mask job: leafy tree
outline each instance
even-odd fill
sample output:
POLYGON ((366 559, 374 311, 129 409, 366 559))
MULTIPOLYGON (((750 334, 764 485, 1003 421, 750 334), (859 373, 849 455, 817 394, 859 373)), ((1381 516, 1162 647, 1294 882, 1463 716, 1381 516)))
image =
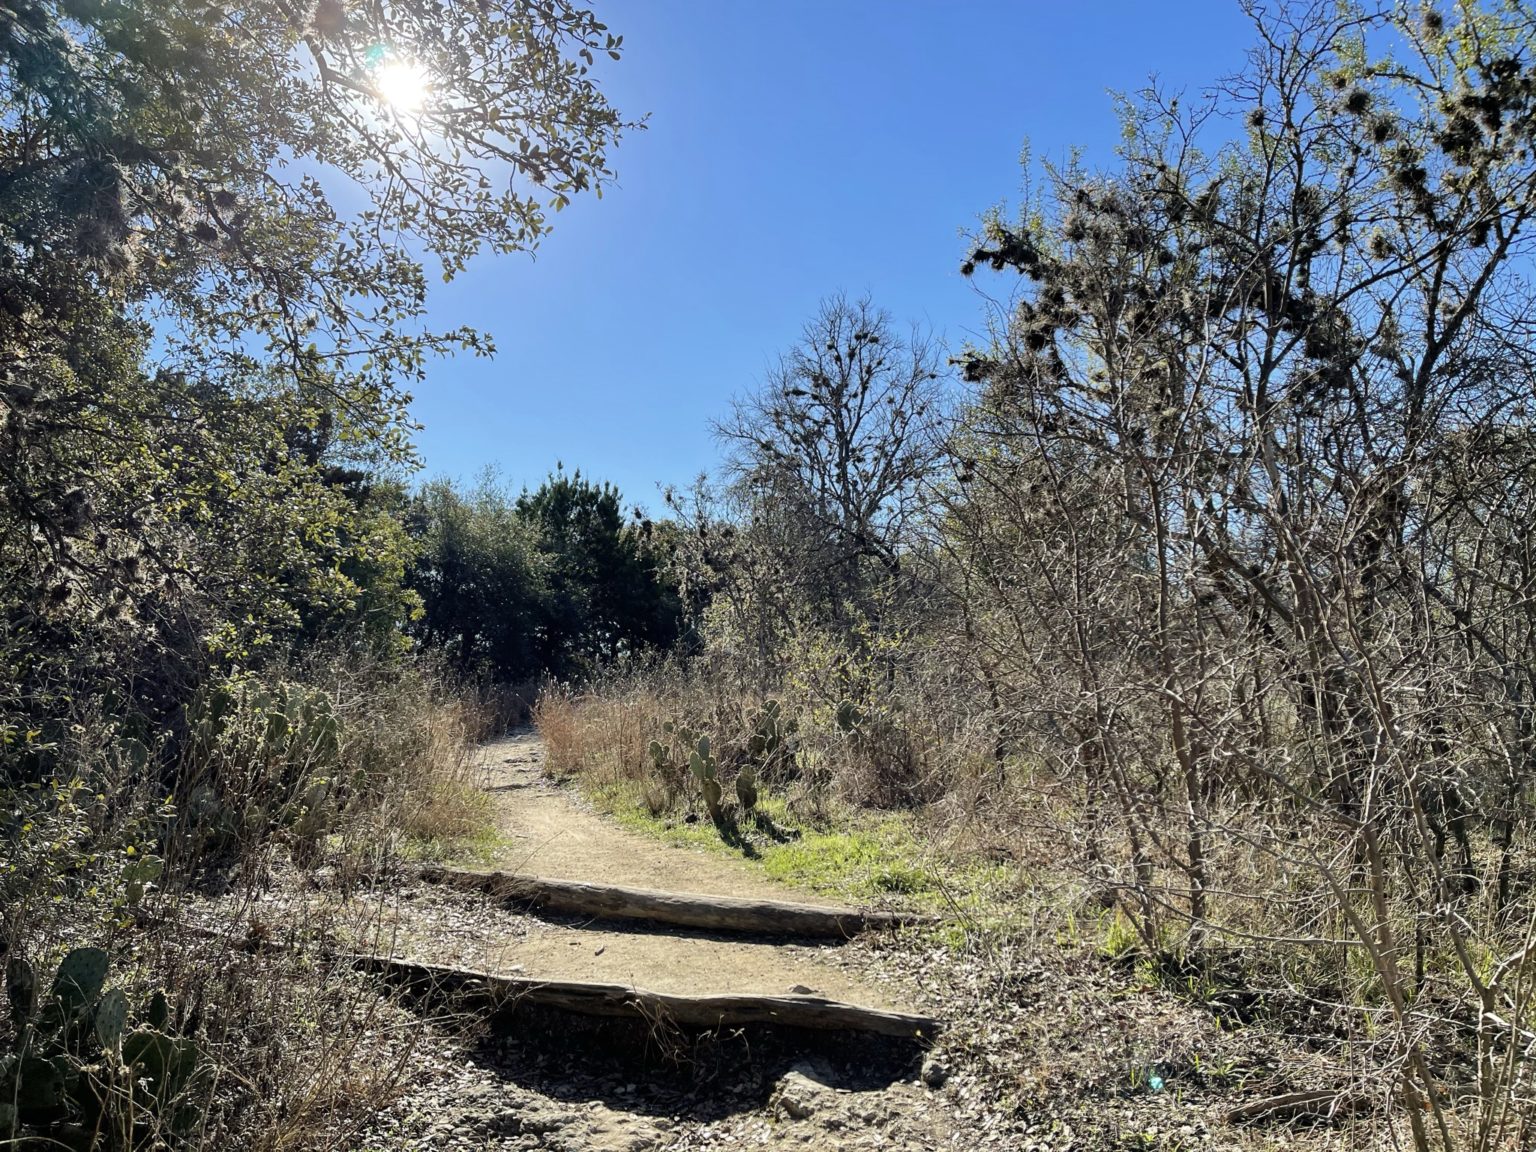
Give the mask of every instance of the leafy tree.
POLYGON ((418 547, 406 582, 423 599, 423 613, 411 630, 422 643, 448 651, 463 674, 490 674, 507 681, 545 675, 578 676, 628 654, 669 649, 678 638, 681 609, 675 585, 661 570, 649 523, 626 525, 617 489, 558 472, 537 490, 512 498, 488 476, 466 494, 447 481, 429 483, 410 501, 407 520, 418 547))
POLYGON ((11 594, 0 608, 16 706, 94 657, 123 671, 207 653, 237 661, 361 609, 374 621, 409 606, 395 591, 373 596, 358 580, 394 579, 403 564, 400 539, 369 502, 366 477, 410 464, 406 404, 431 355, 456 349, 490 352, 483 335, 424 329, 428 259, 452 276, 476 252, 530 250, 549 227, 548 212, 610 179, 607 154, 626 125, 600 95, 590 71, 596 53, 618 56, 621 45, 590 13, 565 1, 355 6, 340 3, 64 0, 11 5, 0 16, 0 575, 11 594))
POLYGON ((648 542, 652 527, 636 515, 637 524, 626 526, 619 491, 609 484, 598 485, 584 479, 578 471, 569 476, 557 471, 534 492, 524 492, 517 501, 517 513, 538 531, 541 548, 549 555, 550 616, 546 636, 546 668, 552 671, 571 671, 607 663, 625 654, 670 648, 678 639, 682 607, 675 586, 665 574, 648 542))
POLYGON ((505 493, 487 476, 471 491, 461 494, 450 481, 432 481, 413 497, 406 517, 419 547, 408 576, 409 585, 421 596, 424 611, 412 630, 424 644, 446 650, 464 676, 488 670, 505 679, 515 680, 538 674, 544 657, 541 639, 550 609, 546 558, 539 552, 537 533, 518 514, 505 493))

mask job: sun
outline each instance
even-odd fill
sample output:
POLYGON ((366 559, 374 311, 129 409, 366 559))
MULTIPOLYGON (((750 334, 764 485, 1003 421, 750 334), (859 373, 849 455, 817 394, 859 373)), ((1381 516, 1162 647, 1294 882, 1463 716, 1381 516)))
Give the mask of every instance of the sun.
POLYGON ((397 112, 410 113, 418 111, 423 107, 430 92, 430 85, 426 71, 418 62, 399 58, 386 61, 377 67, 372 77, 374 86, 380 97, 397 112))

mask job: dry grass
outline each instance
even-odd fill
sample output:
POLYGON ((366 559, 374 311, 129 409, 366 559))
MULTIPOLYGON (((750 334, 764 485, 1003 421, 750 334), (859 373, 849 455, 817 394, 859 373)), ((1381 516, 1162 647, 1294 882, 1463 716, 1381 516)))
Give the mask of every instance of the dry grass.
POLYGON ((348 756, 373 770, 371 793, 361 819, 349 826, 348 837, 354 846, 368 845, 373 851, 399 851, 412 842, 447 843, 473 839, 484 833, 491 821, 489 801, 474 766, 474 747, 491 726, 478 699, 414 677, 395 686, 391 699, 374 703, 348 756))
MULTIPOLYGON (((822 796, 836 800, 818 815, 839 828, 856 815, 857 802, 927 799, 919 808, 927 846, 948 862, 1012 868, 1039 897, 1026 909, 1011 895, 996 907, 966 909, 964 932, 950 942, 961 949, 1040 950, 1040 940, 1066 942, 1104 963, 1139 995, 1173 996, 1218 1029, 1235 1030, 1278 1056, 1277 1070, 1240 1099, 1296 1090, 1337 1092, 1361 1113, 1351 1129, 1370 1142, 1405 1123, 1399 1084, 1405 1036, 1417 1036, 1438 1076, 1467 1102, 1444 1110, 1453 1148, 1474 1144, 1474 1031, 1447 933, 1416 915, 1411 893, 1389 890, 1387 930, 1397 942, 1410 1011, 1405 1025, 1395 1025, 1380 974, 1328 882, 1349 890, 1355 915, 1371 924, 1370 896, 1339 854, 1338 830, 1316 813, 1261 804, 1237 792, 1207 798, 1205 835, 1209 878, 1204 921, 1190 924, 1188 873, 1168 846, 1182 843, 1182 809, 1149 805, 1137 815, 1137 832, 1152 850, 1138 863, 1123 813, 1112 795, 1092 795, 1066 759, 1043 747, 997 765, 985 726, 962 724, 958 704, 894 710, 895 720, 859 742, 836 730, 823 706, 782 695, 787 710, 802 718, 795 799, 822 796)), ((694 680, 660 677, 611 684, 583 695, 548 695, 535 711, 554 775, 579 778, 592 793, 619 789, 625 803, 657 815, 676 810, 679 797, 654 770, 645 747, 672 718, 708 733, 728 775, 758 701, 694 680)), ((1525 917, 1498 923, 1489 892, 1461 899, 1457 910, 1492 967, 1536 935, 1525 917)), ((1506 1134, 1524 1123, 1524 1071, 1488 1097, 1510 1112, 1506 1134)), ((1536 965, 1526 964, 1509 976, 1521 1006, 1536 979, 1536 965)), ((694 803, 686 778, 684 803, 694 803)))
POLYGON ((530 680, 516 683, 479 685, 473 692, 480 724, 474 735, 477 742, 489 739, 514 729, 525 727, 532 723, 533 709, 542 689, 542 682, 530 680))
MULTIPOLYGON (((475 839, 490 826, 489 804, 474 770, 474 743, 519 718, 527 693, 461 692, 423 668, 353 668, 340 663, 286 675, 339 718, 339 738, 323 755, 293 755, 292 745, 259 744, 265 761, 231 767, 231 756, 249 751, 248 733, 266 728, 265 715, 230 717, 231 741, 186 746, 175 764, 199 781, 236 780, 240 791, 221 797, 200 783, 176 805, 166 804, 152 764, 129 754, 113 723, 98 719, 79 724, 61 758, 71 776, 1 798, 21 819, 7 826, 9 860, 0 863, 0 954, 27 958, 47 982, 60 957, 73 946, 102 947, 111 957, 110 985, 124 988, 138 1020, 155 989, 164 989, 171 1009, 170 1031, 196 1046, 199 1069, 165 1119, 147 1118, 148 1131, 168 1148, 287 1150, 351 1148, 354 1135, 400 1088, 422 1023, 381 996, 377 983, 354 972, 334 943, 389 950, 381 922, 368 920, 331 880, 354 883, 396 853, 475 839), (278 786, 313 803, 264 798, 260 788, 278 786)), ((13 1041, 8 1016, 0 1024, 0 1051, 13 1041)))
MULTIPOLYGON (((674 808, 687 780, 657 777, 647 750, 652 739, 669 744, 668 722, 706 736, 725 776, 746 760, 756 717, 769 694, 734 688, 730 680, 671 672, 611 680, 579 693, 551 690, 540 697, 532 716, 548 751, 545 769, 557 778, 579 778, 596 791, 617 786, 634 789, 654 815, 674 808)), ((934 803, 952 795, 963 780, 976 782, 990 770, 983 751, 987 735, 977 730, 933 723, 941 714, 932 709, 895 704, 866 709, 857 733, 844 732, 837 722, 839 700, 813 685, 788 686, 770 695, 797 724, 790 770, 767 782, 788 795, 792 810, 821 822, 833 808, 909 809, 934 803)))
MULTIPOLYGON (((111 1093, 135 1092, 134 1133, 107 1131, 97 1146, 271 1152, 337 1152, 354 1146, 354 1135, 404 1087, 421 1024, 354 969, 335 941, 354 947, 389 949, 377 919, 358 915, 358 905, 335 890, 319 890, 289 862, 284 845, 272 840, 258 858, 225 875, 235 882, 224 895, 210 897, 177 873, 125 914, 110 874, 88 873, 52 915, 21 916, 8 904, 5 928, 9 956, 28 961, 48 987, 60 959, 71 947, 101 947, 112 958, 106 986, 126 993, 135 1027, 158 990, 165 993, 169 1017, 160 1029, 194 1052, 191 1074, 162 1101, 146 1100, 143 1089, 118 1083, 111 1093)), ((0 1021, 0 1050, 11 1051, 18 1039, 9 1012, 0 1021)), ((89 1041, 75 1041, 77 1059, 95 1069, 104 1067, 89 1041)), ((13 877, 5 884, 6 896, 18 895, 13 877)))
POLYGON ((534 722, 546 747, 545 771, 557 779, 579 777, 596 787, 641 781, 648 775, 648 744, 661 727, 658 718, 667 710, 658 696, 635 688, 615 695, 577 696, 568 692, 548 692, 540 698, 532 713, 534 722))
POLYGON ((192 1148, 248 1147, 256 1152, 338 1151, 352 1147, 355 1134, 404 1087, 421 1028, 420 1021, 381 994, 376 983, 353 970, 344 953, 331 953, 324 942, 343 941, 366 950, 390 947, 377 916, 335 893, 309 892, 302 876, 273 860, 273 883, 261 893, 243 889, 211 901, 179 894, 156 903, 156 919, 137 946, 135 970, 128 976, 136 986, 170 988, 174 1018, 184 1021, 201 1009, 204 1018, 194 1032, 205 1061, 219 1074, 207 1087, 206 1120, 192 1148))

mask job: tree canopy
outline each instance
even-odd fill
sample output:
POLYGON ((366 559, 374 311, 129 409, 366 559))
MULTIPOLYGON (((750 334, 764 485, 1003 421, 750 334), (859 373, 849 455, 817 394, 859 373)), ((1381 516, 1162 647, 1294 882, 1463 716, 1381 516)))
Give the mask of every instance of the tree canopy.
POLYGON ((376 479, 411 463, 409 398, 436 353, 492 350, 482 333, 432 330, 424 323, 430 265, 450 277, 475 253, 530 251, 550 226, 550 213, 612 178, 607 155, 628 125, 600 94, 591 68, 599 54, 618 58, 622 43, 589 12, 566 1, 379 5, 67 0, 12 5, 0 14, 0 578, 11 591, 0 610, 16 701, 92 664, 165 668, 207 658, 248 663, 264 648, 361 616, 387 634, 410 609, 398 586, 406 555, 399 529, 371 493, 376 479))
POLYGON ((442 480, 427 485, 410 503, 406 519, 420 545, 407 582, 421 596, 424 612, 412 631, 426 644, 447 649, 463 673, 517 680, 546 675, 569 677, 593 672, 624 658, 664 652, 675 644, 681 631, 682 604, 668 569, 668 552, 648 521, 625 521, 619 490, 587 481, 578 473, 556 472, 535 491, 524 491, 514 500, 488 477, 466 493, 442 480))

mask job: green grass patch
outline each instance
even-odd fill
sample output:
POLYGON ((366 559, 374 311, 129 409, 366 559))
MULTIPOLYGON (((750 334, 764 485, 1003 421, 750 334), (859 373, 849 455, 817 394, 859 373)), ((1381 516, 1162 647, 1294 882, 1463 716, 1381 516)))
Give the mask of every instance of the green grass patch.
POLYGON ((917 898, 940 896, 939 876, 923 859, 920 847, 899 819, 861 820, 845 830, 804 832, 799 840, 768 843, 761 851, 761 865, 766 875, 778 881, 826 893, 836 893, 867 900, 901 896, 917 898))
POLYGON ((763 797, 758 810, 770 823, 764 826, 745 819, 724 832, 702 815, 690 823, 678 814, 654 814, 646 808, 637 788, 627 783, 586 790, 589 798, 625 826, 667 843, 744 859, 776 881, 856 904, 898 904, 927 912, 961 912, 965 921, 995 923, 1002 914, 999 898, 1014 879, 1007 868, 982 862, 964 864, 943 860, 925 844, 910 817, 885 813, 843 812, 830 828, 799 828, 779 797, 763 797), (796 837, 782 835, 792 827, 800 834, 796 837))
POLYGON ((501 850, 509 843, 497 830, 494 825, 489 824, 468 834, 425 836, 417 835, 404 837, 400 845, 400 856, 404 861, 425 864, 487 865, 493 862, 501 850))

